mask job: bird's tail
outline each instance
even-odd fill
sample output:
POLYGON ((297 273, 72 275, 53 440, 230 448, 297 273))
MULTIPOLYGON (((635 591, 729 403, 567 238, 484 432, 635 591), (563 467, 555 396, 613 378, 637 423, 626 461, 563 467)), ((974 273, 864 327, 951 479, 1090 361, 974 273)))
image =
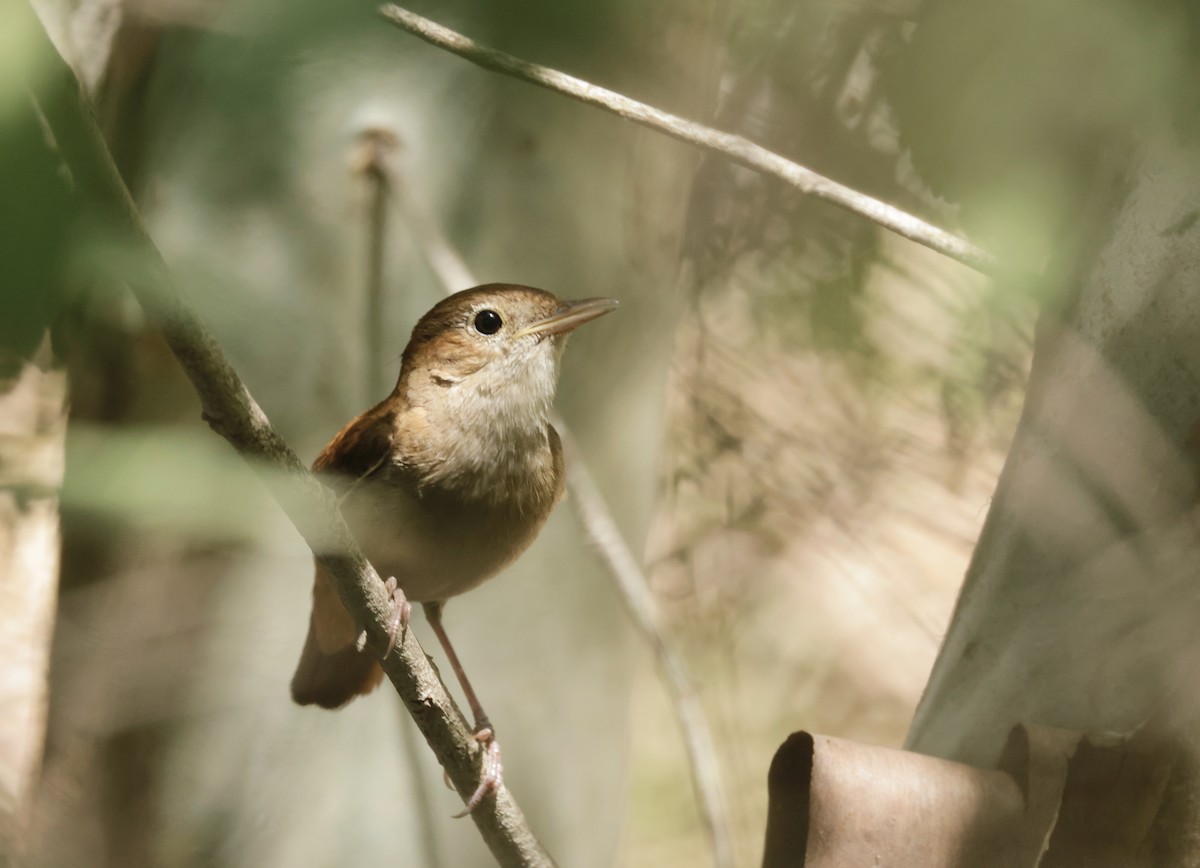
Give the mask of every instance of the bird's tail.
POLYGON ((369 693, 381 683, 383 673, 379 663, 369 651, 359 651, 356 646, 357 630, 352 619, 343 607, 327 574, 319 566, 316 571, 310 627, 298 666, 291 682, 291 696, 300 705, 316 705, 329 709, 341 707, 357 696, 369 693))

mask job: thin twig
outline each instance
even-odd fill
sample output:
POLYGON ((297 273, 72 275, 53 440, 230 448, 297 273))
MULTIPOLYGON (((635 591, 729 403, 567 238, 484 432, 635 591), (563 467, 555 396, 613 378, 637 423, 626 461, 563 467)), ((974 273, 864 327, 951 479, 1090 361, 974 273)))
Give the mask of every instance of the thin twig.
MULTIPOLYGON (((646 577, 612 517, 612 513, 586 465, 565 420, 555 413, 551 419, 563 442, 572 504, 582 525, 607 567, 631 618, 653 650, 682 731, 692 779, 703 823, 709 836, 716 868, 731 868, 735 864, 729 831, 728 814, 715 747, 703 708, 683 659, 668 641, 646 577)), ((477 284, 461 255, 409 192, 401 174, 396 187, 405 214, 413 224, 418 245, 446 293, 477 284)))
POLYGON ((591 474, 581 458, 573 437, 559 419, 558 424, 566 455, 571 495, 579 519, 613 576, 630 616, 653 650, 665 685, 672 700, 684 740, 694 787, 700 804, 702 820, 708 832, 717 868, 735 865, 729 832, 728 817, 715 747, 703 708, 689 671, 680 655, 668 641, 660 620, 658 607, 641 567, 629 548, 591 474))
MULTIPOLYGON (((366 230, 364 304, 365 321, 364 325, 363 362, 367 385, 366 403, 375 403, 389 391, 383 363, 384 325, 384 288, 386 271, 387 233, 394 188, 392 156, 401 142, 394 131, 379 124, 365 127, 358 135, 352 155, 354 173, 362 176, 368 189, 364 223, 366 230)), ((412 791, 413 803, 421 839, 420 863, 431 868, 440 868, 442 861, 435 829, 434 803, 430 790, 430 782, 422 772, 420 736, 410 719, 401 719, 399 736, 412 791)))
MULTIPOLYGON (((183 300, 161 255, 149 234, 103 139, 79 83, 40 27, 24 28, 38 35, 42 64, 29 67, 50 72, 29 83, 31 95, 43 113, 78 190, 99 208, 105 224, 117 230, 136 256, 119 263, 121 273, 151 321, 158 328, 194 386, 209 425, 228 440, 258 474, 336 584, 339 597, 356 621, 364 625, 369 645, 377 653, 386 648, 391 602, 382 582, 359 549, 342 518, 334 495, 312 476, 271 425, 206 326, 183 300)), ((412 631, 406 631, 398 649, 381 664, 461 796, 467 798, 477 787, 483 756, 468 724, 427 659, 412 631)), ((495 858, 504 866, 552 866, 553 862, 533 835, 511 794, 504 787, 471 815, 495 858)), ((27 4, 17 3, 18 14, 34 16, 27 4)))
POLYGON ((368 404, 383 399, 390 389, 382 363, 384 336, 383 299, 389 200, 392 186, 389 158, 399 139, 386 128, 373 126, 365 129, 359 135, 354 167, 367 182, 368 198, 367 209, 364 302, 364 353, 368 404))
POLYGON ((396 186, 396 195, 406 219, 417 243, 418 248, 445 293, 449 294, 478 285, 476 279, 457 250, 447 239, 437 223, 416 200, 405 178, 401 176, 396 186))
POLYGON ((981 273, 994 274, 1001 269, 995 256, 966 240, 902 210, 825 177, 737 135, 689 121, 562 72, 524 60, 480 44, 463 35, 391 3, 380 8, 384 17, 405 31, 483 67, 552 90, 656 130, 681 141, 718 153, 748 168, 776 176, 797 189, 858 214, 902 236, 945 255, 981 273))

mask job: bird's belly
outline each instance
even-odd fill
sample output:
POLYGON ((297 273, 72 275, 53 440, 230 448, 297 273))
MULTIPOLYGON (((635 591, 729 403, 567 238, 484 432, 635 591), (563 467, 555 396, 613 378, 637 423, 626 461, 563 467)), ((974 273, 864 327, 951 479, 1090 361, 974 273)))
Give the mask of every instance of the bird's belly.
POLYGON ((551 504, 543 508, 516 510, 510 505, 463 501, 447 498, 416 498, 393 490, 366 492, 343 505, 343 513, 366 555, 382 578, 394 576, 411 602, 439 601, 468 591, 503 569, 528 547, 549 515, 551 504))

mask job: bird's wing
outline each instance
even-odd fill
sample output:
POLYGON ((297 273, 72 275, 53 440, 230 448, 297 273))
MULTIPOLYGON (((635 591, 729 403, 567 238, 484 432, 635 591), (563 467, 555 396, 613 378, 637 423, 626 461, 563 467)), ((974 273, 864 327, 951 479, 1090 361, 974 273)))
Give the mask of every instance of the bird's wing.
MULTIPOLYGON (((340 707, 357 695, 368 693, 380 683, 382 672, 375 657, 357 648, 357 636, 361 628, 342 605, 330 577, 318 563, 316 571, 309 633, 291 687, 293 699, 301 705, 315 704, 328 708, 340 707)), ((330 441, 314 462, 312 470, 343 501, 387 462, 392 452, 394 433, 394 412, 380 404, 354 419, 330 441)))
POLYGON ((315 460, 312 469, 321 481, 333 490, 343 500, 362 482, 380 469, 389 459, 392 453, 395 428, 395 411, 380 405, 355 418, 332 439, 315 460))

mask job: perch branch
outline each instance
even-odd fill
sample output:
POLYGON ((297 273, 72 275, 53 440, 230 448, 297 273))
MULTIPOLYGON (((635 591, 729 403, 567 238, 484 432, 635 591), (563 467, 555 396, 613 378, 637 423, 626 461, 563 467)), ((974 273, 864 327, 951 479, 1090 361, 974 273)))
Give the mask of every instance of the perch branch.
MULTIPOLYGON (((581 523, 605 563, 632 620, 652 649, 681 728, 702 821, 709 836, 716 868, 732 868, 734 861, 727 811, 715 748, 703 709, 685 663, 667 639, 647 579, 613 519, 612 512, 584 462, 566 422, 556 414, 551 419, 562 440, 566 455, 571 502, 581 523)), ((460 254, 425 210, 416 202, 401 174, 395 186, 397 195, 418 242, 418 246, 445 292, 449 293, 477 283, 460 254)))
MULTIPOLYGON (((205 420, 249 462, 333 579, 346 609, 365 627, 368 643, 377 653, 386 647, 390 601, 378 576, 362 554, 341 517, 334 495, 311 475, 273 427, 223 353, 212 334, 182 298, 115 165, 77 80, 41 28, 35 28, 44 65, 51 73, 28 84, 78 188, 99 208, 105 225, 115 227, 136 256, 120 263, 122 276, 179 361, 201 400, 205 420)), ((410 630, 382 665, 458 792, 466 798, 477 786, 482 755, 466 721, 444 687, 410 630)), ((503 866, 550 866, 554 863, 533 835, 511 794, 503 788, 470 815, 494 856, 503 866)), ((17 3, 18 14, 34 14, 25 3, 17 3)))
POLYGON ((984 274, 995 274, 1000 268, 995 256, 964 239, 904 211, 830 179, 739 136, 690 121, 548 67, 532 63, 478 43, 461 34, 396 5, 381 6, 381 14, 398 27, 436 46, 458 55, 482 67, 552 90, 654 129, 676 139, 722 155, 750 169, 772 175, 801 191, 860 215, 908 239, 936 251, 984 274))

